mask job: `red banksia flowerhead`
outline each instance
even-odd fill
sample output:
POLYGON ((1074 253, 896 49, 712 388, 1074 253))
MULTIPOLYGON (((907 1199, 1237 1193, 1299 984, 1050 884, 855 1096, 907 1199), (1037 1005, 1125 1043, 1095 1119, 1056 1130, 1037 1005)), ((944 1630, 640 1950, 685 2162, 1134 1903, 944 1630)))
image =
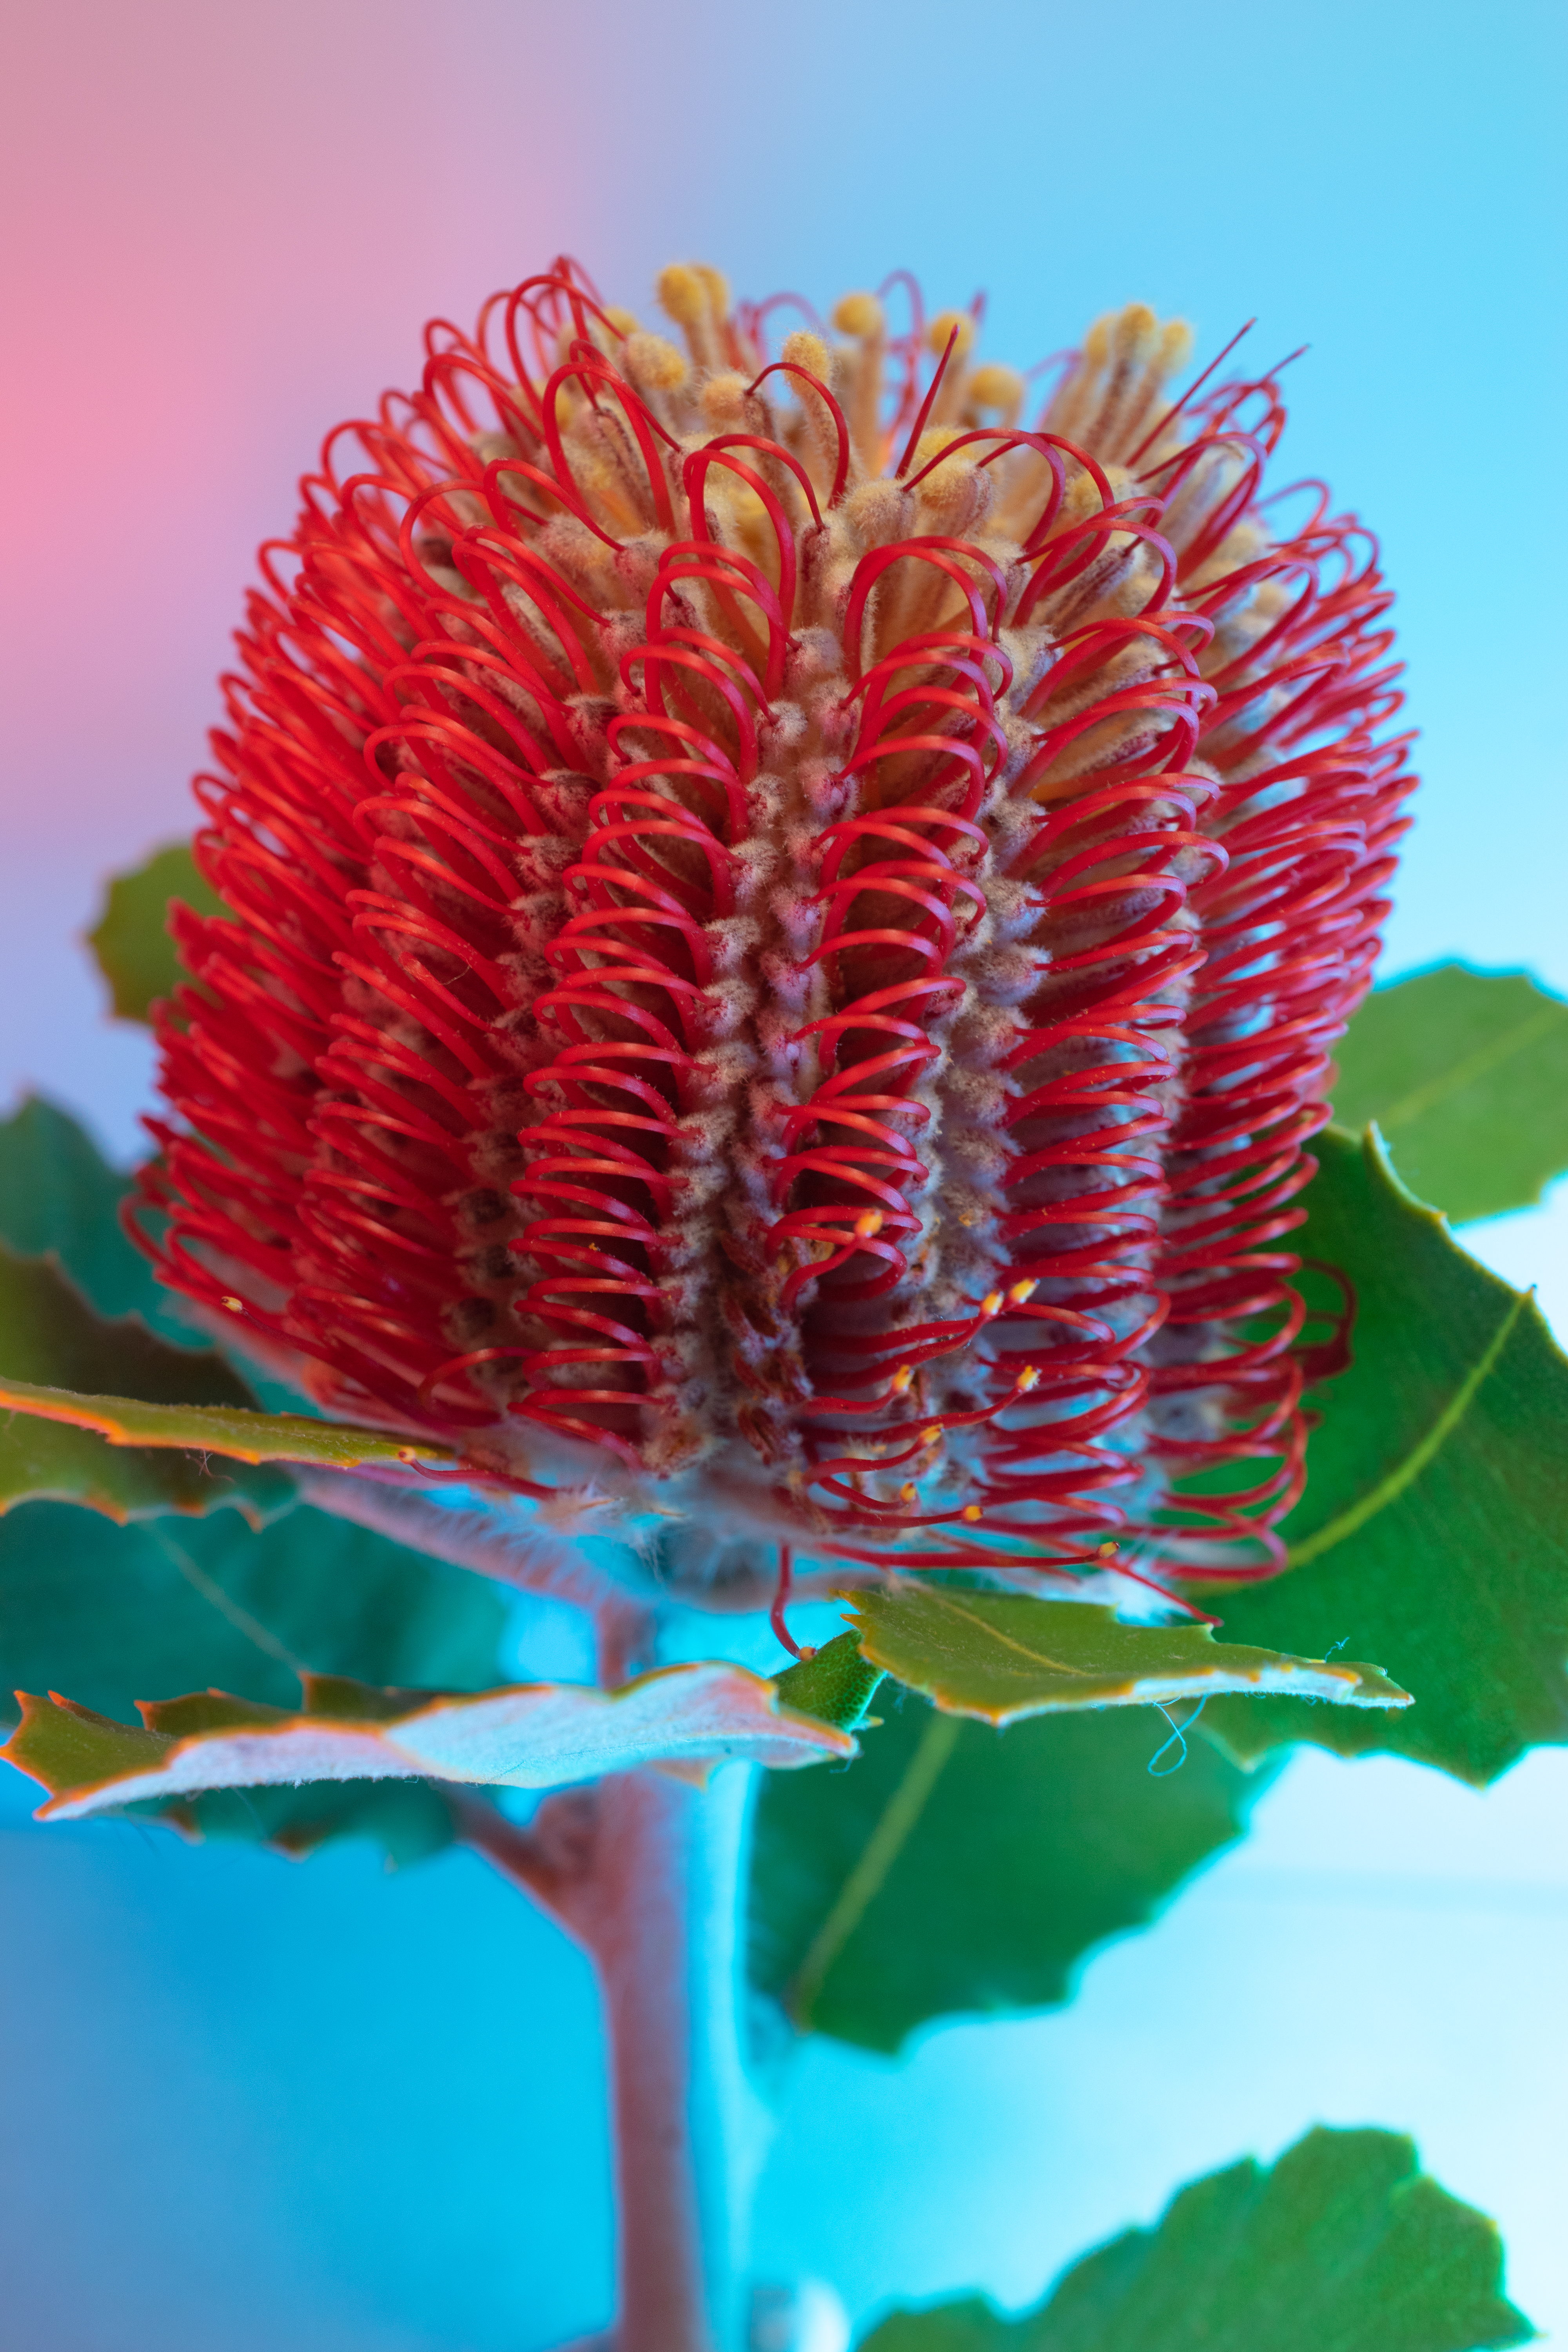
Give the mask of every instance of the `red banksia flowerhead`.
POLYGON ((1267 1574, 1302 1474, 1300 1305, 1289 1248, 1331 1045, 1368 982, 1408 776, 1375 547, 1319 486, 1269 483, 1284 415, 1275 379, 1181 382, 1191 339, 1138 305, 1100 320, 1046 390, 979 356, 977 315, 925 318, 912 280, 845 299, 824 328, 792 297, 735 309, 715 271, 673 268, 658 289, 684 350, 602 303, 565 261, 487 304, 473 336, 437 321, 420 390, 330 436, 292 537, 264 548, 196 853, 229 914, 176 919, 190 984, 161 1018, 169 1120, 144 1190, 165 1277, 293 1361, 334 1412, 454 1442, 488 1477, 658 1528, 661 1571, 689 1590, 799 1548, 824 1563, 984 1570, 1028 1587, 1117 1559, 1149 1576, 1267 1574))

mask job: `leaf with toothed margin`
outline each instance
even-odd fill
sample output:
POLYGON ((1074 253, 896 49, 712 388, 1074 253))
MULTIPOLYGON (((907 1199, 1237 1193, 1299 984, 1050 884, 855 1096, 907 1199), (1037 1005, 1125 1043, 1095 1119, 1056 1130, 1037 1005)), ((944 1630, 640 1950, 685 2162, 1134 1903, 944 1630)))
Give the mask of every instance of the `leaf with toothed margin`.
POLYGON ((384 1690, 336 1676, 305 1675, 305 1706, 296 1713, 213 1691, 138 1705, 143 1722, 135 1727, 57 1697, 21 1694, 23 1723, 0 1754, 49 1791, 38 1818, 79 1818, 133 1801, 219 1789, 330 1780, 412 1779, 537 1788, 563 1786, 654 1762, 689 1769, 738 1758, 784 1769, 856 1751, 851 1734, 780 1705, 773 1685, 742 1667, 715 1661, 655 1670, 608 1694, 585 1685, 523 1685, 472 1695, 384 1690))
POLYGON ((204 917, 220 916, 228 911, 197 870, 190 845, 179 842, 154 852, 140 867, 110 880, 103 912, 87 941, 110 988, 114 1014, 121 1019, 147 1022, 153 1003, 170 996, 177 984, 187 981, 167 926, 171 901, 180 900, 204 917))
POLYGON ((859 2352, 1485 2352, 1530 2341, 1536 2332, 1502 2294, 1502 2249, 1495 2225, 1421 2172, 1413 2142, 1386 2130, 1316 2128, 1266 2169, 1247 2158, 1181 2189, 1153 2228, 1129 2230, 1071 2265, 1037 2308, 1011 2318, 977 2296, 892 2313, 861 2340, 859 2352))
POLYGON ((114 1714, 145 1690, 186 1690, 215 1683, 276 1707, 297 1708, 303 1666, 382 1685, 475 1689, 498 1681, 510 1607, 492 1582, 302 1504, 253 1533, 233 1511, 197 1520, 159 1517, 120 1527, 88 1510, 40 1501, 0 1518, 0 1717, 14 1724, 13 1689, 62 1685, 87 1706, 114 1714))
MULTIPOLYGON (((98 1317, 50 1257, 23 1258, 0 1245, 0 1512, 21 1501, 46 1497, 80 1503, 119 1520, 169 1510, 198 1515, 231 1504, 256 1522, 289 1504, 294 1491, 288 1478, 275 1470, 216 1468, 194 1453, 118 1449, 136 1444, 134 1432, 105 1444, 106 1423, 80 1407, 90 1402, 71 1393, 79 1383, 95 1385, 108 1378, 139 1390, 147 1400, 128 1409, 183 1425, 186 1420, 255 1418, 244 1383, 214 1352, 174 1348, 133 1316, 111 1322, 98 1317)), ((189 1434, 176 1443, 191 1450, 199 1441, 189 1434)))
POLYGON ((1206 1711, 1203 1728, 1244 1760, 1299 1739, 1346 1755, 1393 1752, 1485 1785, 1533 1744, 1568 1742, 1568 1364, 1533 1304, 1470 1257, 1449 1236, 1441 1218, 1405 1191, 1373 1130, 1364 1139, 1331 1129, 1314 1143, 1321 1171, 1304 1196, 1310 1220, 1292 1245, 1347 1276, 1358 1298, 1350 1367, 1311 1398, 1321 1417, 1310 1440, 1306 1495, 1281 1528, 1289 1549, 1288 1573, 1212 1599, 1230 1637, 1305 1646, 1371 1648, 1415 1694, 1416 1705, 1400 1717, 1356 1716, 1273 1696, 1243 1706, 1223 1699, 1206 1711))
POLYGON ((807 1653, 776 1677, 776 1686, 784 1702, 816 1717, 855 1730, 861 1724, 882 1677, 881 1670, 867 1663, 853 1632, 835 1637, 816 1651, 807 1653))
POLYGON ((205 1509, 243 1495, 264 1508, 279 1506, 292 1490, 277 1472, 244 1479, 187 1457, 213 1454, 254 1465, 291 1461, 343 1469, 376 1465, 443 1465, 455 1459, 447 1448, 349 1425, 257 1409, 244 1382, 214 1351, 174 1348, 132 1316, 110 1321, 97 1315, 51 1258, 25 1259, 0 1244, 0 1409, 16 1415, 0 1444, 0 1506, 33 1496, 80 1500, 116 1517, 153 1509, 205 1509), (187 1456, 184 1462, 159 1459, 169 1451, 187 1456), (118 1463, 110 1449, 135 1449, 118 1463))
POLYGON ((1232 1692, 1291 1691, 1357 1708, 1406 1708, 1411 1697, 1373 1666, 1302 1657, 1216 1642, 1207 1624, 1146 1625, 1125 1622, 1108 1606, 927 1585, 848 1595, 863 1655, 900 1682, 921 1691, 942 1710, 1001 1725, 1044 1714, 1090 1707, 1152 1706, 1232 1692))
POLYGON ((750 1979, 805 2029, 890 2054, 918 2028, 943 2016, 1008 2013, 1068 2000, 1081 1962, 1109 1939, 1149 1924, 1184 1880, 1242 1833, 1248 1810, 1274 1776, 1241 1768, 1194 1738, 1178 1769, 1150 1769, 1171 1733, 1161 1714, 1113 1708, 1041 1717, 1004 1729, 936 1711, 912 1694, 884 1687, 883 1719, 847 1769, 771 1777, 759 1790, 750 1904, 750 1979))
MULTIPOLYGON (((479 1688, 498 1680, 510 1610, 491 1582, 302 1505, 253 1533, 232 1510, 201 1519, 156 1517, 118 1527, 90 1510, 37 1501, 0 1518, 0 1716, 14 1725, 13 1689, 61 1684, 89 1707, 117 1713, 136 1691, 188 1689, 215 1682, 267 1704, 298 1707, 300 1664, 380 1683, 479 1688)), ((369 1838, 392 1864, 408 1864, 452 1840, 451 1810, 440 1793, 423 1782, 392 1781, 214 1792, 133 1809, 193 1838, 244 1842, 301 1856, 330 1839, 369 1838)))
POLYGON ((1451 961, 1379 988, 1363 1002, 1336 1053, 1335 1118, 1354 1131, 1376 1122, 1412 1190, 1458 1221, 1486 1217, 1534 1203, 1549 1181, 1568 1168, 1568 1003, 1547 992, 1522 972, 1481 972, 1451 961))
POLYGON ((284 1463, 345 1470, 374 1465, 437 1466, 452 1465, 458 1457, 448 1449, 423 1439, 409 1439, 352 1424, 251 1409, 156 1402, 119 1395, 89 1394, 0 1377, 0 1408, 100 1433, 113 1446, 200 1452, 250 1464, 284 1463))

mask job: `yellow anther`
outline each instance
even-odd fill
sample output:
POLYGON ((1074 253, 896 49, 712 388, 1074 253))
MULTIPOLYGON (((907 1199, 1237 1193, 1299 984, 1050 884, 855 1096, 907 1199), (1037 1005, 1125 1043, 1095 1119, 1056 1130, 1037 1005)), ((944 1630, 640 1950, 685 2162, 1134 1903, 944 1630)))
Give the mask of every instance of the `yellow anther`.
POLYGON ((1184 320, 1167 322, 1163 331, 1155 364, 1160 377, 1182 372, 1189 362, 1194 346, 1194 335, 1191 327, 1184 320))
POLYGON ((1113 1540, 1108 1540, 1101 1543, 1098 1548, 1098 1553, 1100 1558, 1107 1558, 1113 1557, 1118 1551, 1120 1546, 1113 1540))
POLYGON ((711 378, 702 388, 701 404, 705 415, 710 423, 723 425, 741 419, 744 415, 748 379, 737 373, 729 372, 711 378))
POLYGON ((963 359, 974 341, 974 322, 968 313, 954 311, 943 311, 931 320, 927 330, 927 339, 930 349, 939 355, 944 352, 955 328, 958 333, 953 353, 956 359, 963 359))
POLYGON ((983 1509, 979 1505, 972 1504, 963 1507, 961 1516, 963 1521, 972 1524, 979 1522, 983 1517, 983 1509))
POLYGON ((1006 411, 1022 400, 1025 393, 1025 379, 1016 370, 998 363, 989 363, 974 371, 968 386, 968 396, 978 407, 1006 411))
POLYGON ((1083 347, 1083 358, 1092 368, 1104 365, 1110 348, 1111 330, 1115 322, 1115 313, 1106 313, 1093 323, 1086 335, 1083 347))
POLYGON ((605 309, 605 316, 608 324, 628 337, 639 331, 639 321, 634 313, 623 308, 611 306, 605 309))
POLYGON ((663 337, 641 331, 631 334, 620 358, 632 382, 643 390, 675 391, 684 383, 689 373, 689 362, 677 347, 663 337))
POLYGON ((858 1239, 868 1239, 879 1234, 885 1221, 882 1211, 871 1209, 861 1213, 855 1221, 854 1233, 858 1239))
POLYGON ((906 1505, 913 1503, 917 1497, 917 1488, 913 1483, 905 1483, 900 1489, 900 1501, 906 1505))
POLYGON ((1016 1379, 1016 1386, 1019 1391, 1026 1392, 1032 1390, 1037 1383, 1040 1376, 1037 1368, 1032 1365, 1026 1365, 1019 1372, 1016 1379))
POLYGON ((237 1296, 226 1295, 222 1297, 222 1306, 230 1312, 238 1313, 245 1311, 244 1301, 237 1296))
POLYGON ((1144 364, 1155 355, 1160 344, 1159 324, 1154 313, 1146 304, 1131 303, 1124 309, 1115 322, 1112 333, 1112 346, 1117 361, 1126 363, 1144 364))
POLYGON ((893 1393, 901 1395, 907 1392, 911 1385, 914 1378, 914 1367, 908 1365, 904 1365, 898 1368, 892 1378, 891 1386, 893 1393))
POLYGON ((728 280, 721 272, 709 265, 698 264, 693 266, 693 273, 700 281, 706 291, 715 318, 721 320, 728 316, 731 299, 731 291, 728 280))
POLYGON ((920 1441, 921 1444, 928 1447, 936 1445, 942 1442, 943 1433, 938 1425, 932 1425, 921 1431, 920 1441))
POLYGON ((783 360, 795 367, 800 368, 824 381, 828 377, 830 360, 827 347, 817 335, 798 330, 785 338, 782 353, 783 360))
POLYGON ((1003 1292, 996 1290, 989 1293, 983 1298, 980 1307, 980 1315, 988 1318, 1000 1313, 1005 1303, 1003 1292))
POLYGON ((672 264, 660 272, 656 288, 658 303, 668 316, 683 326, 692 326, 701 323, 707 316, 709 295, 702 276, 695 269, 681 264, 672 264))
POLYGON ((839 300, 832 314, 832 323, 839 331, 848 336, 864 340, 880 332, 883 322, 883 310, 880 301, 868 292, 860 291, 848 293, 839 300))
POLYGON ((1027 1278, 1010 1286, 1007 1296, 1010 1302, 1016 1306, 1022 1306, 1031 1298, 1038 1285, 1038 1278, 1027 1278))

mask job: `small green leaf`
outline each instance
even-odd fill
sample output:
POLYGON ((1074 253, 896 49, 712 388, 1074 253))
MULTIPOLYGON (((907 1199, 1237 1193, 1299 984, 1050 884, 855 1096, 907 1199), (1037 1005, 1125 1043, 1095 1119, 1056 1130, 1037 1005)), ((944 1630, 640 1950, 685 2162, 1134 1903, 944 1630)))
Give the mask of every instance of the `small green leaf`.
POLYGON ((37 1817, 79 1818, 149 1798, 178 1797, 207 1790, 329 1780, 426 1778, 449 1781, 537 1788, 566 1785, 656 1762, 691 1769, 738 1757, 782 1769, 856 1752, 852 1736, 780 1706, 773 1684, 726 1661, 710 1661, 655 1670, 608 1694, 584 1685, 524 1685, 470 1694, 344 1691, 341 1678, 304 1676, 305 1706, 290 1714, 216 1692, 140 1705, 143 1727, 127 1727, 65 1698, 19 1693, 23 1721, 0 1755, 45 1786, 50 1799, 37 1817))
POLYGON ((866 1663, 855 1633, 845 1632, 774 1678, 781 1698, 796 1709, 850 1729, 858 1728, 882 1678, 881 1670, 866 1663))
MULTIPOLYGON (((215 1468, 199 1455, 118 1451, 91 1431, 105 1429, 69 1391, 110 1381, 139 1391, 153 1402, 130 1409, 200 1427, 203 1415, 249 1405, 248 1391, 214 1352, 174 1348, 132 1316, 110 1322, 98 1317, 50 1258, 23 1258, 0 1245, 0 1512, 20 1501, 46 1497, 79 1502, 116 1519, 170 1510, 200 1514, 231 1503, 255 1519, 288 1506, 294 1490, 279 1472, 215 1468)), ((162 1441, 196 1446, 198 1436, 162 1441)))
POLYGON ((223 903, 198 872, 188 843, 162 847, 140 867, 110 881, 103 915, 87 939, 110 991, 114 1013, 120 1018, 145 1022, 153 1003, 168 996, 184 976, 166 926, 170 900, 178 899, 204 917, 223 914, 223 903))
POLYGON ((1354 1708, 1408 1707, 1410 1697, 1373 1667, 1216 1643, 1207 1624, 1153 1626, 1123 1622, 1109 1606, 907 1583, 888 1591, 867 1591, 851 1596, 855 1624, 865 1656, 905 1685, 923 1691, 941 1709, 1000 1725, 1050 1712, 1117 1706, 1138 1706, 1232 1692, 1294 1690, 1354 1708))
POLYGON ((1078 1963, 1098 1944, 1146 1923, 1189 1874, 1235 1838, 1268 1775, 1246 1772, 1195 1739, 1181 1769, 1155 1777, 1148 1769, 1167 1731, 1162 1717, 1111 1709, 1041 1717, 1004 1731, 936 1712, 912 1697, 889 1714, 849 1769, 770 1778, 759 1797, 751 1896, 751 1978, 783 2003, 801 2026, 889 2053, 915 2029, 938 2016, 1045 2007, 1068 1999, 1078 1963))
POLYGON ((1313 1398, 1323 1418, 1310 1439, 1306 1496, 1284 1526, 1292 1567, 1285 1576, 1217 1598, 1226 1638, 1329 1649, 1341 1643, 1372 1650, 1416 1695, 1403 1717, 1353 1715, 1270 1696, 1241 1707, 1221 1699, 1206 1711, 1204 1728, 1246 1759, 1293 1739, 1344 1753, 1396 1752, 1483 1785, 1531 1745, 1568 1739, 1568 1366, 1534 1307, 1455 1244, 1440 1218, 1406 1192, 1373 1134, 1363 1141, 1331 1129, 1315 1143, 1321 1171, 1304 1197, 1310 1218, 1295 1245, 1348 1276, 1358 1297, 1352 1367, 1313 1398))
POLYGON ((859 2352, 1473 2352, 1529 2342, 1536 2331, 1501 2294, 1502 2248, 1494 2224, 1420 2173, 1413 2143, 1386 2130, 1312 2130, 1267 2170, 1248 2158, 1183 2188, 1153 2229, 1129 2231, 1074 2264, 1037 2310, 1008 2319, 980 2297, 895 2313, 863 2339, 859 2352))
POLYGON ((1411 1190, 1459 1222, 1528 1206, 1568 1163, 1568 1004, 1546 992, 1524 973, 1484 973, 1449 962, 1374 991, 1355 1015, 1337 1055, 1336 1119, 1352 1130, 1379 1125, 1411 1190))

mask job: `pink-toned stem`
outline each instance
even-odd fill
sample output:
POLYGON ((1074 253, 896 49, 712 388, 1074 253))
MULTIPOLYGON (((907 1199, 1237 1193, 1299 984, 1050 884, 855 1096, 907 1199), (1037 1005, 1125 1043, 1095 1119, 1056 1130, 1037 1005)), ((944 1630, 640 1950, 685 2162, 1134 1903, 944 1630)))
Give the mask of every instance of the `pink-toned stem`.
POLYGON ((615 2352, 739 2352, 744 2339, 743 2243, 754 2117, 739 2042, 740 1904, 751 1769, 730 1764, 703 1790, 653 1770, 618 1776, 547 1803, 531 1830, 519 1831, 468 1800, 456 1802, 462 1834, 552 1910, 592 1955, 601 1982, 610 2053, 618 2216, 619 2315, 611 2342, 615 2352))

